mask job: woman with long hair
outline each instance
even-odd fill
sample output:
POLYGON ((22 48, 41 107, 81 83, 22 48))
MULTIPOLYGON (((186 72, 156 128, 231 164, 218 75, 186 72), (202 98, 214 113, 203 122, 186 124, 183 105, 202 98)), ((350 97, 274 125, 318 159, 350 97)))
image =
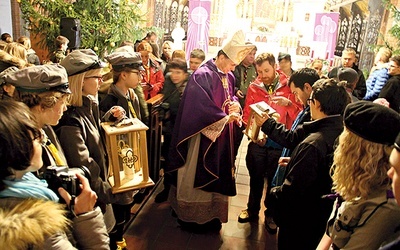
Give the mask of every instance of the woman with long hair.
POLYGON ((396 205, 390 185, 390 180, 386 173, 390 169, 389 158, 395 138, 400 131, 400 118, 397 113, 381 105, 364 101, 350 103, 345 111, 344 118, 345 128, 339 138, 339 144, 334 153, 334 160, 332 168, 333 188, 338 194, 331 217, 328 222, 326 233, 321 241, 318 249, 373 249, 377 249, 381 244, 395 236, 397 229, 400 225, 400 208, 396 205))

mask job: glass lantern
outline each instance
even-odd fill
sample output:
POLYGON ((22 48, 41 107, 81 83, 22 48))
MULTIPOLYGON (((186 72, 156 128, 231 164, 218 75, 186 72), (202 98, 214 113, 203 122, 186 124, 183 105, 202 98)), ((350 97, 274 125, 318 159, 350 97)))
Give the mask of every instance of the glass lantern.
POLYGON ((108 180, 112 187, 112 193, 118 193, 130 190, 140 189, 154 185, 154 183, 149 177, 148 157, 147 150, 146 131, 149 128, 137 118, 133 118, 126 122, 115 124, 111 122, 106 122, 101 124, 106 134, 106 144, 109 160, 109 165, 110 167, 108 180))

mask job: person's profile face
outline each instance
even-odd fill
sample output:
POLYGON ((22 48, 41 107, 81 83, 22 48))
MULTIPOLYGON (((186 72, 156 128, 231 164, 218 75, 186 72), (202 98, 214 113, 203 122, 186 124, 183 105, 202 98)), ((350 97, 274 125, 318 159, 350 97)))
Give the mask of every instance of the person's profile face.
POLYGON ((190 70, 194 71, 197 70, 203 61, 201 59, 197 58, 190 58, 189 60, 189 64, 190 70))
MULTIPOLYGON (((311 94, 306 92, 300 88, 295 86, 296 85, 292 82, 291 81, 290 86, 291 92, 295 95, 296 99, 304 105, 302 106, 307 106, 307 99, 308 99, 310 95, 311 94)), ((306 86, 305 87, 306 89, 306 86)))
POLYGON ((220 70, 224 73, 226 74, 229 73, 229 72, 234 70, 237 65, 230 59, 228 57, 222 56, 223 57, 222 60, 221 66, 220 70))
POLYGON ((57 100, 55 105, 54 106, 54 107, 47 109, 44 110, 46 113, 45 117, 47 118, 46 124, 49 125, 53 126, 57 125, 63 114, 67 109, 67 96, 63 96, 57 100))

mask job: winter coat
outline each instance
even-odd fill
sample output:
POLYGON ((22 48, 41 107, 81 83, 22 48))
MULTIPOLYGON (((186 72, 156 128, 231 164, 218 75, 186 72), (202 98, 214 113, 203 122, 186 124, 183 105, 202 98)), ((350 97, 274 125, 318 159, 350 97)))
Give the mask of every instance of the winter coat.
POLYGON ((100 126, 99 110, 96 103, 87 97, 83 97, 83 106, 79 107, 71 106, 64 113, 58 124, 54 129, 58 137, 65 154, 69 167, 78 166, 86 166, 89 170, 91 174, 91 188, 95 191, 98 196, 98 201, 103 205, 108 204, 107 209, 109 209, 104 216, 106 220, 107 229, 111 229, 114 225, 115 221, 112 212, 111 203, 124 204, 130 204, 133 200, 133 191, 116 194, 112 194, 112 188, 108 181, 109 174, 108 171, 108 158, 104 144, 105 140, 102 133, 100 126))
POLYGON ((104 222, 103 216, 99 208, 87 213, 78 216, 70 220, 66 217, 65 205, 60 204, 50 201, 35 199, 5 198, 0 200, 0 246, 4 249, 12 250, 39 249, 43 250, 48 249, 67 250, 72 249, 109 249, 109 239, 104 222))
POLYGON ((295 95, 291 91, 288 85, 288 79, 284 74, 277 71, 279 75, 279 80, 272 95, 270 96, 267 91, 263 83, 258 78, 252 83, 250 85, 247 92, 243 114, 243 121, 247 124, 250 114, 250 105, 261 101, 265 102, 274 109, 280 114, 279 123, 285 124, 286 128, 290 129, 300 110, 302 110, 302 105, 296 101, 295 95), (272 102, 271 98, 276 96, 283 96, 291 101, 291 105, 287 106, 280 106, 272 102))
POLYGON ((388 80, 386 84, 382 89, 379 95, 379 98, 385 98, 389 103, 391 108, 397 112, 400 112, 400 75, 394 75, 396 76, 391 76, 388 80))
MULTIPOLYGON (((128 117, 133 118, 133 115, 128 105, 128 102, 131 102, 137 117, 137 118, 141 120, 140 106, 139 99, 135 93, 132 88, 128 91, 130 99, 130 100, 127 99, 115 85, 116 84, 111 84, 108 93, 105 97, 100 103, 99 107, 102 112, 102 114, 104 114, 108 115, 107 112, 114 106, 120 106, 125 110, 127 118, 128 117)), ((111 116, 107 116, 107 120, 104 116, 105 121, 115 121, 115 118, 111 116)))
POLYGON ((389 79, 388 69, 386 68, 381 68, 374 71, 373 71, 369 77, 366 82, 367 91, 365 97, 363 98, 364 100, 373 101, 378 98, 379 95, 382 89, 385 85, 386 84, 388 79, 389 79))
POLYGON ((142 80, 141 84, 142 86, 146 85, 150 85, 152 89, 148 90, 144 90, 144 96, 146 100, 147 100, 153 97, 159 93, 162 89, 164 84, 164 77, 163 72, 161 68, 157 62, 150 60, 149 72, 149 76, 147 75, 147 71, 141 71, 142 76, 142 80))

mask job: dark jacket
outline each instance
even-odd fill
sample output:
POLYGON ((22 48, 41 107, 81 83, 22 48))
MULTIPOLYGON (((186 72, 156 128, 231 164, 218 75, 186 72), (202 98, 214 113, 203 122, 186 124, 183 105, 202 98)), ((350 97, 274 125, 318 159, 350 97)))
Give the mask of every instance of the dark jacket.
MULTIPOLYGON (((121 106, 125 110, 127 118, 128 117, 133 118, 134 116, 129 108, 128 103, 129 102, 131 102, 135 112, 137 118, 141 120, 140 107, 139 101, 137 96, 134 92, 133 89, 129 91, 129 100, 124 96, 122 94, 115 85, 116 84, 111 84, 108 93, 105 98, 101 101, 99 107, 103 114, 107 113, 113 106, 121 106)), ((116 119, 112 116, 110 116, 108 120, 113 121, 116 119)))
POLYGON ((390 77, 386 84, 381 91, 379 95, 379 98, 385 98, 389 103, 391 108, 397 112, 400 112, 400 75, 397 75, 390 77))
POLYGON ((236 80, 235 85, 235 95, 239 89, 240 90, 241 90, 244 96, 243 98, 239 98, 239 102, 240 102, 242 108, 244 107, 246 95, 247 95, 247 90, 251 82, 253 82, 257 77, 257 73, 256 68, 254 64, 249 65, 251 66, 245 67, 242 63, 237 66, 236 66, 234 71, 233 72, 234 75, 236 80))
MULTIPOLYGON (((274 118, 270 118, 262 125, 261 129, 266 135, 274 141, 284 147, 292 150, 302 141, 306 138, 307 134, 306 135, 303 129, 298 129, 292 130, 288 129, 284 124, 277 122, 274 118)), ((304 114, 298 122, 297 120, 297 126, 299 126, 305 122, 309 122, 311 119, 309 108, 304 109, 304 114)))
MULTIPOLYGON (((305 231, 309 234, 310 238, 307 242, 308 246, 313 245, 314 249, 317 245, 325 230, 326 222, 329 217, 332 207, 334 201, 320 198, 324 195, 331 193, 332 180, 329 173, 333 158, 334 146, 336 139, 343 130, 343 119, 339 114, 314 121, 305 123, 302 127, 304 133, 309 135, 294 149, 290 160, 286 168, 285 179, 283 185, 276 188, 275 193, 277 198, 275 219, 278 225, 283 228, 298 229, 305 231)), ((309 249, 301 245, 298 249, 309 249)))
POLYGON ((168 103, 169 108, 170 116, 165 122, 164 126, 166 126, 166 130, 168 133, 172 133, 174 126, 176 117, 178 112, 179 106, 184 89, 187 83, 188 78, 182 83, 184 86, 181 90, 177 88, 177 86, 172 82, 170 78, 170 74, 167 74, 166 76, 163 90, 160 92, 164 95, 163 100, 164 103, 168 103))
MULTIPOLYGON (((91 188, 95 191, 98 196, 98 201, 101 205, 113 203, 122 204, 130 204, 133 200, 133 192, 130 191, 117 194, 112 194, 112 188, 107 180, 108 176, 108 160, 102 132, 100 125, 99 110, 97 104, 87 97, 83 97, 83 106, 79 107, 71 106, 68 109, 63 115, 55 129, 55 130, 65 154, 69 166, 86 166, 89 170, 91 174, 91 188)), ((109 224, 106 222, 108 229, 112 226, 111 218, 113 218, 112 210, 106 212, 105 218, 110 220, 109 224)), ((111 206, 107 206, 107 209, 111 209, 111 206)))

